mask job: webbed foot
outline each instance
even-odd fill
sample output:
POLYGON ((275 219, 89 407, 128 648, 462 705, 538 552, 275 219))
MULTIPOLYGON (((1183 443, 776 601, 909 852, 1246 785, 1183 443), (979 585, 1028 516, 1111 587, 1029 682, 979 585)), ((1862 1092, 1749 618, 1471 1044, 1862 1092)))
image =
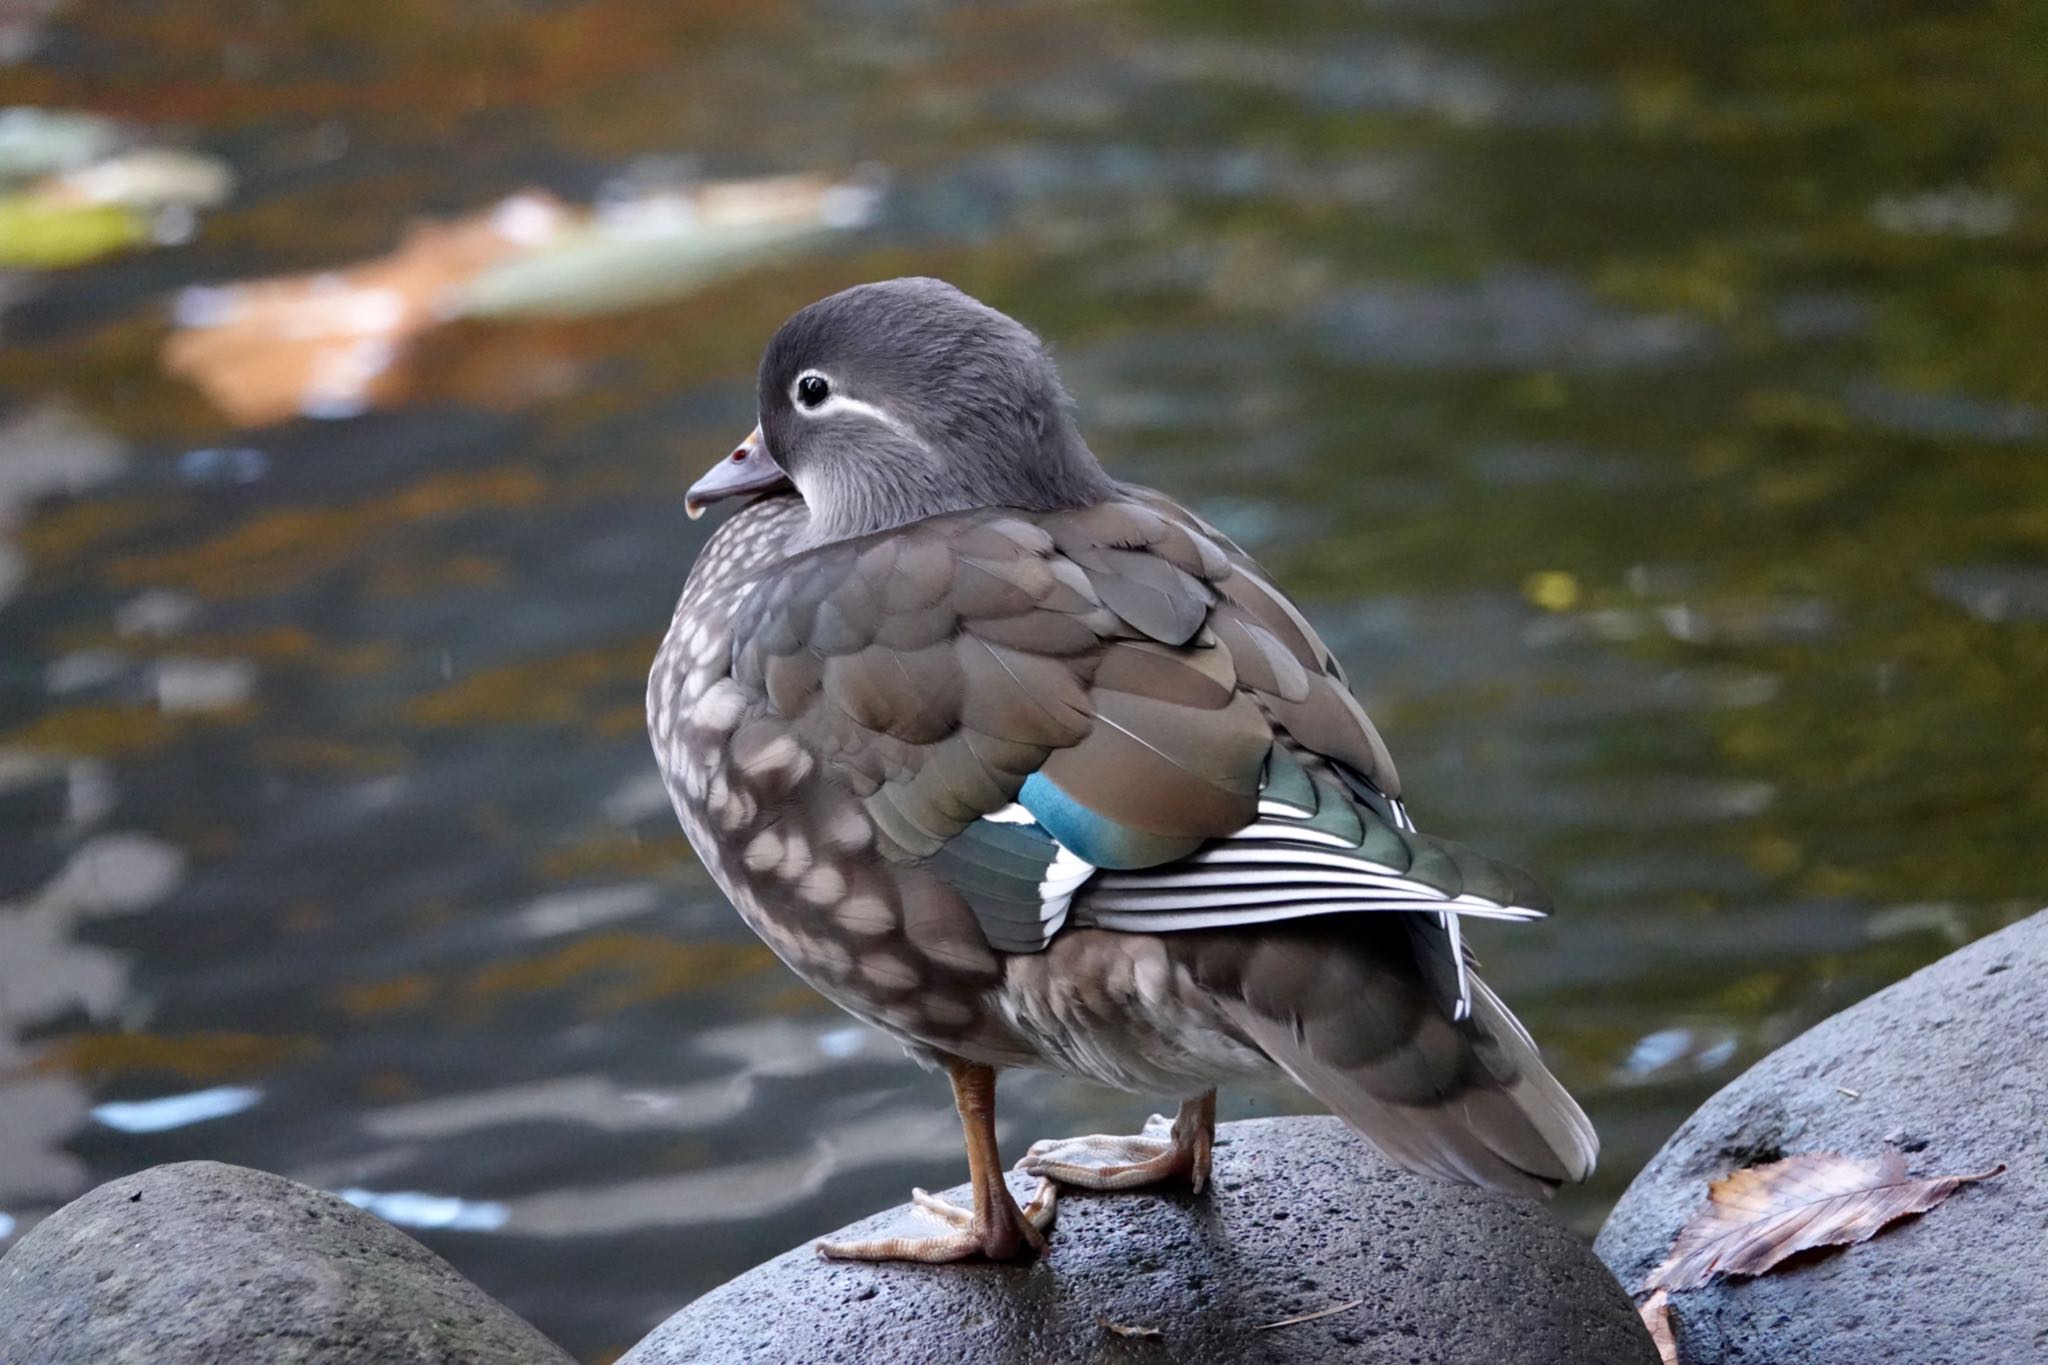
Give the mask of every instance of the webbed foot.
POLYGON ((1183 1102, 1174 1120, 1153 1114, 1141 1135, 1100 1134, 1035 1142, 1014 1169, 1079 1188, 1104 1191, 1130 1189, 1186 1177, 1195 1193, 1203 1191, 1209 1180, 1213 1152, 1215 1091, 1183 1102))
POLYGON ((911 1201, 918 1211, 949 1225, 949 1231, 923 1236, 902 1236, 846 1242, 821 1241, 816 1246, 820 1254, 831 1259, 941 1263, 977 1258, 1008 1260, 1026 1251, 1043 1251, 1056 1208, 1057 1188, 1051 1180, 1041 1180, 1031 1199, 1020 1209, 1005 1189, 1000 1198, 990 1200, 990 1216, 984 1225, 973 1210, 963 1208, 916 1188, 911 1201))

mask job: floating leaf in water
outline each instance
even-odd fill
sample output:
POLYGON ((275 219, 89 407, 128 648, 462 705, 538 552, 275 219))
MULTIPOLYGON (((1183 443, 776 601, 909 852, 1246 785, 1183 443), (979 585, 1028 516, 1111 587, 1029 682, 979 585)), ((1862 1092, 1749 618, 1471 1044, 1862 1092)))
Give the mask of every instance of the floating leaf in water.
POLYGON ((230 418, 256 425, 298 414, 333 417, 354 415, 380 402, 392 383, 388 373, 411 338, 442 320, 441 303, 452 284, 556 236, 570 211, 558 199, 528 191, 470 218, 414 226, 392 253, 347 270, 185 290, 176 307, 179 330, 165 343, 164 363, 171 373, 195 382, 230 418))
POLYGON ((1560 612, 1569 610, 1578 604, 1582 596, 1582 585, 1574 575, 1563 571, 1540 571, 1528 575, 1523 581, 1523 594, 1531 603, 1548 611, 1560 612))
POLYGON ((164 346, 166 369, 193 382, 237 423, 258 424, 296 416, 350 417, 403 396, 402 362, 419 336, 453 319, 558 317, 629 309, 680 296, 748 265, 797 248, 824 233, 866 221, 875 192, 814 177, 786 177, 652 192, 595 211, 567 204, 541 191, 523 191, 476 215, 413 227, 391 254, 343 270, 185 291, 176 310, 179 329, 164 346))
POLYGON ((447 305, 451 314, 481 317, 570 317, 621 310, 679 297, 736 271, 798 250, 836 231, 864 225, 872 216, 877 196, 873 189, 809 176, 790 176, 658 191, 604 207, 570 225, 538 249, 496 264, 455 289, 447 305))
POLYGON ((2004 1172, 2005 1165, 1970 1175, 1910 1177, 1903 1154, 1890 1150, 1878 1158, 1858 1158, 1830 1153, 1807 1153, 1740 1170, 1711 1184, 1709 1199, 1681 1229, 1666 1260, 1651 1273, 1643 1288, 1648 1291, 1693 1289, 1723 1276, 1764 1274, 1796 1253, 1821 1247, 1862 1243, 1896 1220, 1929 1211, 1965 1184, 1988 1179, 2004 1172))
POLYGON ((225 163, 216 158, 178 148, 140 148, 50 176, 39 184, 37 193, 48 201, 91 205, 118 205, 142 211, 213 208, 227 201, 234 189, 234 177, 225 163))
POLYGON ((0 267, 35 269, 62 269, 146 243, 151 235, 149 218, 125 206, 50 202, 35 192, 0 195, 0 267))
POLYGON ((196 229, 197 211, 219 205, 233 192, 233 175, 219 159, 176 148, 131 145, 135 138, 118 124, 97 116, 29 108, 0 110, 0 182, 11 187, 0 198, 0 266, 34 269, 65 268, 152 242, 186 241, 196 229))
POLYGON ((30 179, 85 164, 113 153, 123 140, 120 125, 104 116, 72 111, 42 109, 23 106, 0 110, 0 181, 30 179))

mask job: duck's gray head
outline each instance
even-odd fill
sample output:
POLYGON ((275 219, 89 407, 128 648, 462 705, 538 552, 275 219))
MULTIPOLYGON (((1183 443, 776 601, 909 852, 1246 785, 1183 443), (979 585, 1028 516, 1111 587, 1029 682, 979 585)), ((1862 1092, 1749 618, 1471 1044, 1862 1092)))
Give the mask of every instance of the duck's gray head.
POLYGON ((804 308, 782 326, 766 348, 759 374, 759 425, 749 439, 689 492, 692 514, 714 500, 791 483, 810 511, 807 546, 867 534, 947 512, 996 506, 1043 510, 1091 505, 1109 495, 1113 486, 1076 432, 1068 397, 1041 342, 1021 324, 937 279, 904 278, 853 287, 804 308))

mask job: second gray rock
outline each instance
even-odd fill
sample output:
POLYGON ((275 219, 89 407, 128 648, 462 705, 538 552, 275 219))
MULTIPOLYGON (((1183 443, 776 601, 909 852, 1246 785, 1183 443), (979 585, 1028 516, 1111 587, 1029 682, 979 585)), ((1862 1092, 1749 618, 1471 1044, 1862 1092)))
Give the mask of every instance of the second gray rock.
POLYGON ((211 1162, 190 1162, 154 1168, 101 1186, 53 1214, 0 1258, 0 1360, 14 1365, 561 1365, 571 1358, 427 1249, 376 1217, 322 1192, 272 1174, 211 1162))
POLYGON ((1920 1365, 2038 1365, 2048 1354, 2048 918, 2046 911, 1967 947, 1818 1025, 1758 1063, 1703 1105, 1631 1184, 1597 1240, 1600 1255, 1632 1286, 1664 1257, 1678 1229, 1706 1198, 1708 1182, 1743 1166, 1821 1150, 1868 1158, 1897 1149, 1913 1175, 1969 1174, 2006 1164, 2004 1176, 1965 1188, 1924 1216, 1895 1224, 1863 1245, 1801 1257, 1757 1278, 1720 1281, 1670 1298, 1681 1360, 1853 1365, 1892 1360, 1920 1365))

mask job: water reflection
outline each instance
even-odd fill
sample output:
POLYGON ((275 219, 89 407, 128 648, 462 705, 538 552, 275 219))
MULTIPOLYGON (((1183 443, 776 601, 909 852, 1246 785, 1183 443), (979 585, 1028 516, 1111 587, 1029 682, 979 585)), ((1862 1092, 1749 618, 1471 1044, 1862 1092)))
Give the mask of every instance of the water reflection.
POLYGON ((144 1101, 111 1102, 95 1106, 91 1111, 92 1119, 106 1127, 129 1134, 152 1134, 237 1114, 256 1106, 262 1099, 261 1089, 244 1086, 222 1086, 184 1094, 164 1096, 144 1101))
POLYGON ((1686 1028, 1670 1028, 1656 1031, 1639 1040, 1617 1068, 1617 1080, 1626 1084, 1640 1084, 1687 1071, 1709 1073, 1719 1070, 1733 1058, 1739 1046, 1739 1040, 1731 1030, 1717 1029, 1703 1035, 1686 1028))
MULTIPOLYGON (((757 1259, 960 1170, 944 1089, 792 981, 740 927, 688 856, 639 734, 644 671, 698 539, 681 492, 750 420, 757 346, 789 310, 855 278, 941 272, 1049 333, 1099 451, 1125 476, 1169 485, 1258 552, 1300 593, 1393 742, 1422 820, 1541 871, 1566 908, 1554 922, 1485 933, 1478 950, 1604 1131, 1602 1174, 1559 1206, 1584 1226, 1705 1092, 1804 1025, 2041 901, 2038 831, 2048 819, 2048 391, 2038 361, 2043 91, 2020 20, 1995 7, 1837 17, 1823 7, 1084 5, 443 5, 400 17, 320 0, 262 11, 195 0, 171 10, 121 3, 0 19, 0 55, 42 44, 8 100, 103 115, 133 143, 218 158, 235 185, 186 240, 0 278, 0 1126, 0 1242, 92 1183, 150 1163, 205 1155, 285 1171, 403 1221, 586 1358, 621 1348, 682 1300, 757 1259), (588 316, 434 316, 407 338, 403 377, 347 419, 231 418, 160 366, 182 290, 389 258, 415 220, 457 220, 537 187, 569 209, 639 202, 650 185, 785 177, 866 188, 874 164, 891 173, 862 230, 815 235, 690 293, 588 316), (1918 78, 1931 43, 1952 63, 1940 82, 1918 78)), ((1003 1140, 1128 1127, 1161 1102, 1024 1076, 1003 1087, 1003 1140)), ((1299 1106, 1291 1094, 1236 1093, 1225 1117, 1299 1106)))
POLYGON ((341 1198, 400 1227, 424 1231, 495 1231, 505 1226, 508 1214, 504 1205, 491 1202, 474 1203, 460 1199, 407 1191, 384 1193, 350 1187, 335 1191, 341 1198))

